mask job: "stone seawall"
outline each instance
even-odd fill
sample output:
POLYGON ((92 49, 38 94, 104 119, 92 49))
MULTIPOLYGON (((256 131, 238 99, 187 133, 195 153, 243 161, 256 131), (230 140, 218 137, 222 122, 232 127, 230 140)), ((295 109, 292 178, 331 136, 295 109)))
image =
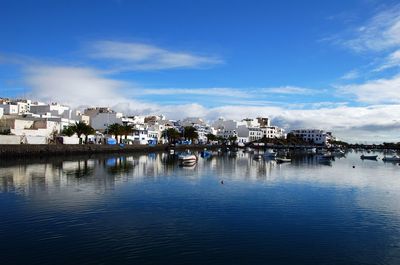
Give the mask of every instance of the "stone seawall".
MULTIPOLYGON (((48 145, 0 145, 0 158, 7 158, 40 157, 62 155, 76 155, 93 154, 116 153, 124 153, 147 152, 163 151, 168 149, 169 145, 157 145, 153 146, 141 145, 125 145, 123 148, 118 145, 58 145, 50 144, 48 145)), ((221 147, 216 145, 211 146, 207 145, 180 145, 173 148, 176 150, 184 150, 188 149, 192 150, 215 149, 221 147)))

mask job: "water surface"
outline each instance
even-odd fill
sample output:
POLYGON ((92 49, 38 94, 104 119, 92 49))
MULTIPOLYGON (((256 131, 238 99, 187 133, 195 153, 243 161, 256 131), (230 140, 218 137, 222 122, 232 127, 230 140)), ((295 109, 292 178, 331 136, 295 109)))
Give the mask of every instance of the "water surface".
POLYGON ((255 161, 250 154, 240 152, 236 154, 215 155, 210 159, 200 159, 196 167, 180 168, 174 157, 163 153, 156 153, 116 157, 111 156, 68 158, 54 158, 47 161, 0 161, 0 244, 2 264, 252 264, 400 264, 400 177, 398 164, 358 159, 360 154, 352 153, 329 164, 320 164, 314 155, 296 156, 291 164, 278 164, 274 161, 255 161))

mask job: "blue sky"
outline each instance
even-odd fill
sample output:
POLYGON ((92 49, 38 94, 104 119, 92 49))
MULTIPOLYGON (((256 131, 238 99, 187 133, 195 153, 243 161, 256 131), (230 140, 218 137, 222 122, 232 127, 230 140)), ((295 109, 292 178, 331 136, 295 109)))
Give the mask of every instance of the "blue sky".
POLYGON ((355 1, 119 1, 16 1, 0 0, 0 96, 17 97, 23 96, 45 101, 60 101, 75 107, 105 105, 130 114, 166 113, 170 118, 181 118, 185 116, 201 116, 209 120, 222 116, 237 119, 262 115, 271 117, 275 123, 288 129, 311 127, 332 130, 345 140, 356 141, 400 141, 397 133, 400 123, 397 119, 400 113, 400 74, 400 6, 394 1, 359 0, 355 1))

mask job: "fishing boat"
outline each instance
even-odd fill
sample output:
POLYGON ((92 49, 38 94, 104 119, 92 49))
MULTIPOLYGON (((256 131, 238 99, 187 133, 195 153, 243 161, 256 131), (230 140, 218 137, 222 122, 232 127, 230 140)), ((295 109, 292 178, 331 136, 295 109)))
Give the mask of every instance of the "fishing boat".
POLYGON ((292 160, 288 158, 276 158, 276 162, 279 163, 285 163, 293 161, 292 160))
POLYGON ((377 160, 378 155, 364 155, 364 154, 359 157, 363 160, 365 159, 370 160, 377 160))
POLYGON ((400 157, 396 155, 395 155, 391 157, 389 157, 385 156, 382 160, 386 162, 400 162, 400 157))

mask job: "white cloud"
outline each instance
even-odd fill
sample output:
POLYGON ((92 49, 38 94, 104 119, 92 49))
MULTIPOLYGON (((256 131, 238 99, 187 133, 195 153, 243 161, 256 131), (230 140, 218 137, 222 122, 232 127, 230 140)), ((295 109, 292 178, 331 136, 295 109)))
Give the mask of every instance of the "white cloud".
MULTIPOLYGON (((343 104, 331 105, 322 104, 312 109, 296 108, 289 109, 287 105, 278 106, 274 105, 233 105, 229 103, 216 107, 209 108, 197 103, 186 104, 164 105, 140 101, 136 98, 130 98, 126 96, 134 88, 129 84, 104 77, 100 72, 89 68, 45 66, 38 66, 27 69, 26 83, 32 88, 32 97, 49 102, 56 101, 69 104, 76 107, 81 106, 108 106, 128 114, 164 114, 170 118, 181 119, 188 116, 199 116, 211 120, 221 117, 240 119, 247 117, 267 116, 273 119, 274 123, 289 129, 307 127, 320 128, 333 131, 345 140, 356 141, 362 140, 377 141, 398 141, 398 131, 400 127, 400 122, 396 120, 400 115, 400 104, 392 105, 378 105, 366 107, 351 107, 343 104)), ((398 77, 396 82, 400 82, 398 77)))
MULTIPOLYGON (((74 107, 85 106, 108 106, 113 105, 117 102, 126 102, 124 95, 130 87, 130 84, 103 77, 100 72, 90 68, 57 66, 46 66, 36 66, 25 68, 26 76, 25 81, 32 90, 32 95, 36 98, 47 102, 54 101, 70 105, 74 107)), ((136 107, 145 109, 149 107, 147 105, 143 105, 139 102, 135 102, 136 107)))
POLYGON ((303 128, 321 128, 327 130, 331 130, 340 137, 349 141, 367 141, 371 142, 394 141, 399 141, 398 131, 400 128, 400 121, 396 120, 399 116, 400 112, 400 105, 377 105, 366 107, 359 107, 341 106, 334 108, 306 109, 307 110, 291 109, 286 109, 283 107, 260 107, 238 106, 224 106, 210 109, 208 113, 207 118, 211 120, 220 117, 239 119, 246 117, 265 116, 272 118, 274 123, 288 129, 303 128))
POLYGON ((92 51, 90 55, 92 58, 112 60, 118 61, 121 70, 155 70, 177 68, 195 68, 208 66, 223 63, 223 61, 215 57, 209 56, 201 56, 186 52, 179 52, 167 50, 162 48, 147 44, 132 42, 102 41, 96 41, 90 48, 92 51))
POLYGON ((266 93, 285 94, 290 94, 309 95, 314 94, 319 92, 317 90, 299 87, 293 86, 281 86, 283 87, 266 88, 262 89, 262 92, 266 93))
POLYGON ((338 87, 341 93, 352 95, 355 95, 357 100, 364 103, 374 104, 385 103, 400 103, 400 92, 399 94, 400 86, 400 75, 395 76, 395 77, 387 79, 381 79, 371 80, 361 84, 351 84, 338 87))
POLYGON ((246 97, 244 98, 251 97, 249 93, 239 89, 231 88, 195 88, 191 89, 187 88, 164 88, 162 89, 143 89, 139 92, 143 95, 200 95, 221 97, 237 97, 241 98, 246 97))
POLYGON ((360 27, 354 32, 355 36, 349 40, 341 41, 345 46, 359 52, 366 51, 380 51, 400 46, 400 5, 396 5, 392 7, 377 14, 373 17, 364 25, 360 27))

